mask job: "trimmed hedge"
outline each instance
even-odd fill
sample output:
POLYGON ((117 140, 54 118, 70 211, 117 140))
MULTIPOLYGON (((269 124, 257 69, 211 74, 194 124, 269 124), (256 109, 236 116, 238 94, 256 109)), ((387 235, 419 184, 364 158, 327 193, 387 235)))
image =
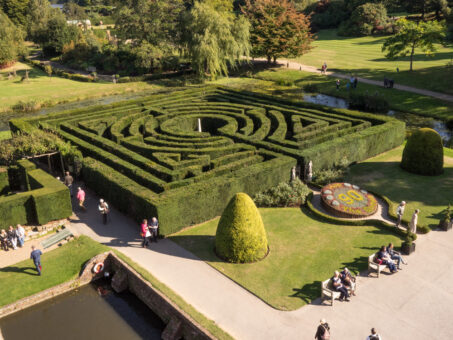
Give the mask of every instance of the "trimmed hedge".
POLYGON ((40 169, 36 169, 35 165, 27 160, 21 160, 19 166, 20 170, 26 178, 27 185, 31 190, 14 194, 0 196, 0 229, 6 229, 9 225, 24 224, 44 224, 50 221, 65 218, 71 216, 72 212, 71 200, 68 188, 62 183, 40 169))
POLYGON ((443 174, 443 145, 441 136, 434 130, 429 128, 421 128, 413 133, 408 140, 403 151, 401 166, 406 171, 417 174, 433 176, 443 174))
POLYGON ((332 166, 345 156, 352 162, 368 158, 402 143, 404 136, 404 124, 391 118, 346 110, 327 108, 312 104, 302 104, 262 95, 219 87, 192 87, 183 91, 164 92, 144 98, 103 106, 73 110, 37 117, 23 119, 10 123, 17 131, 38 127, 51 130, 80 148, 84 156, 88 156, 83 173, 86 182, 114 206, 140 220, 157 213, 164 236, 188 225, 201 222, 220 214, 231 197, 238 192, 245 192, 251 195, 275 186, 282 181, 288 180, 292 167, 298 164, 302 167, 307 160, 313 160, 315 170, 332 166), (201 119, 203 132, 197 132, 197 119, 201 119))
POLYGON ((265 257, 268 251, 268 243, 265 228, 260 214, 252 199, 247 194, 239 193, 234 195, 223 212, 218 225, 215 238, 215 249, 218 256, 230 262, 241 263, 255 262, 265 257))

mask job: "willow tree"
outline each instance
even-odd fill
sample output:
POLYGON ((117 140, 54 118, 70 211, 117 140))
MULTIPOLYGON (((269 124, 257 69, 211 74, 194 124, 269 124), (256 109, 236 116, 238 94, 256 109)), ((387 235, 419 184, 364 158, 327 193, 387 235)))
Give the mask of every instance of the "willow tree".
POLYGON ((249 37, 249 22, 242 16, 236 16, 231 10, 224 7, 215 6, 209 1, 197 1, 191 10, 186 15, 184 21, 184 28, 186 33, 183 38, 184 44, 194 70, 201 78, 208 76, 215 78, 220 75, 228 75, 228 69, 236 66, 240 59, 244 56, 248 57, 250 48, 249 37))
POLYGON ((11 20, 0 10, 0 68, 14 63, 20 55, 26 54, 26 49, 24 43, 24 33, 19 27, 15 26, 11 20))

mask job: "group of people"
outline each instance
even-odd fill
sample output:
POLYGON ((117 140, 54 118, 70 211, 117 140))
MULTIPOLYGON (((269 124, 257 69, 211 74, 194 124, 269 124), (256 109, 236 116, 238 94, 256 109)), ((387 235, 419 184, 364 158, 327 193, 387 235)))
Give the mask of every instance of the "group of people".
POLYGON ((356 279, 349 270, 345 267, 343 271, 339 272, 335 270, 334 275, 331 279, 332 287, 338 292, 340 292, 340 301, 345 301, 349 302, 350 295, 349 290, 351 291, 351 295, 355 296, 356 284, 356 279))
MULTIPOLYGON (((325 319, 321 319, 315 335, 315 339, 318 340, 326 340, 331 338, 330 327, 326 321, 325 319)), ((382 340, 381 336, 378 334, 375 328, 371 328, 371 334, 365 339, 367 340, 382 340)))
POLYGON ((158 242, 159 223, 156 217, 153 217, 149 224, 147 219, 143 219, 141 226, 141 235, 143 239, 142 246, 144 248, 148 247, 149 244, 153 241, 158 242))
POLYGON ((11 248, 14 250, 16 250, 18 246, 21 247, 24 245, 25 239, 25 229, 19 224, 18 224, 15 229, 13 226, 9 226, 9 228, 6 232, 3 228, 0 234, 0 245, 3 250, 7 251, 11 248))
MULTIPOLYGON (((408 230, 412 233, 416 233, 417 229, 418 217, 420 210, 419 209, 415 209, 414 213, 412 215, 411 220, 408 226, 408 230)), ((406 201, 402 201, 398 206, 396 212, 397 218, 396 227, 399 227, 401 224, 405 209, 406 205, 406 201)))
POLYGON ((407 265, 407 262, 403 258, 400 253, 394 250, 394 246, 391 242, 387 247, 383 245, 377 253, 375 259, 375 263, 386 265, 389 269, 391 273, 394 273, 401 269, 401 263, 407 265))
POLYGON ((393 88, 394 86, 394 81, 393 79, 389 79, 386 77, 384 77, 384 88, 393 88))
POLYGON ((352 89, 356 89, 357 87, 358 82, 358 78, 356 76, 352 75, 351 75, 349 79, 349 81, 346 86, 347 86, 347 90, 352 89))

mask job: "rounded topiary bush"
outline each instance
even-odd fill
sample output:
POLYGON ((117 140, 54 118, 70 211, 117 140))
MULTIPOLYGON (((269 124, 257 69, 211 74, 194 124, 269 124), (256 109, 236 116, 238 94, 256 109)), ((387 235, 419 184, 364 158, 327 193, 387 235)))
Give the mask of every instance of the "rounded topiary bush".
POLYGON ((422 175, 440 175, 443 171, 443 146, 441 137, 435 130, 428 128, 421 128, 413 133, 409 138, 403 152, 401 167, 407 171, 410 172, 422 175))
POLYGON ((268 251, 268 244, 263 222, 260 213, 251 198, 246 193, 238 193, 231 199, 223 213, 219 222, 217 229, 215 242, 216 252, 218 256, 227 261, 236 263, 253 262, 261 259, 265 257, 268 251))

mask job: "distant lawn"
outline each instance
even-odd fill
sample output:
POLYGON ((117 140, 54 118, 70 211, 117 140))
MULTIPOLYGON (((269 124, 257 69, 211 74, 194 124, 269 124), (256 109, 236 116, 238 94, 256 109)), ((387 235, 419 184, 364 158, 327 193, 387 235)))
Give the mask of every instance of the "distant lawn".
POLYGON ((450 202, 453 204, 453 150, 444 148, 445 152, 444 167, 444 174, 437 176, 424 176, 411 174, 401 169, 399 165, 403 148, 402 146, 358 164, 350 167, 350 171, 346 179, 348 181, 370 190, 383 194, 396 203, 404 200, 408 202, 405 212, 405 217, 410 218, 415 209, 420 208, 420 213, 419 222, 434 227, 438 225, 442 212, 450 202))
POLYGON ((409 57, 404 58, 393 61, 387 60, 381 50, 382 45, 386 37, 364 37, 356 38, 336 36, 336 30, 322 30, 317 34, 317 38, 313 44, 314 49, 296 60, 302 63, 320 68, 323 62, 327 63, 329 70, 348 74, 353 73, 361 77, 383 80, 384 76, 394 79, 398 83, 431 90, 453 94, 453 68, 447 69, 446 65, 453 57, 453 48, 438 46, 438 50, 433 57, 426 56, 421 50, 416 51, 414 62, 414 72, 409 72, 409 57), (395 71, 398 66, 401 72, 395 71))
POLYGON ((156 84, 151 84, 143 82, 116 84, 103 82, 95 83, 90 83, 71 80, 54 76, 50 79, 41 69, 34 68, 29 71, 29 81, 25 83, 20 82, 21 77, 25 74, 25 69, 31 69, 28 65, 19 63, 5 71, 0 69, 0 112, 4 112, 10 110, 12 106, 20 101, 28 103, 33 101, 40 104, 49 105, 54 105, 58 103, 102 97, 130 92, 146 91, 161 88, 156 84), (7 75, 14 67, 17 71, 17 76, 15 79, 7 80, 7 75))
POLYGON ((38 276, 32 260, 23 261, 11 266, 0 268, 0 306, 6 305, 20 299, 76 278, 85 262, 100 253, 107 251, 109 248, 96 242, 85 236, 80 236, 79 238, 62 246, 62 247, 42 255, 42 276, 38 276))
MULTIPOLYGON (((281 90, 282 94, 277 94, 296 99, 301 100, 304 94, 302 90, 304 85, 309 84, 317 84, 320 93, 348 99, 349 93, 346 89, 346 80, 341 80, 341 87, 339 91, 336 91, 335 78, 320 75, 312 73, 295 70, 279 69, 272 69, 270 70, 258 72, 253 76, 267 82, 262 84, 257 80, 253 81, 242 78, 231 79, 232 86, 241 82, 245 83, 244 90, 248 87, 251 91, 261 86, 266 88, 270 88, 269 81, 275 82, 274 89, 279 88, 278 84, 294 85, 281 90)), ((356 92, 380 93, 386 98, 393 110, 398 111, 407 112, 444 119, 453 117, 453 103, 443 101, 433 98, 394 89, 385 89, 381 86, 378 86, 359 83, 356 92)), ((228 80, 222 80, 223 84, 231 86, 228 80)))
POLYGON ((283 310, 294 310, 299 308, 320 296, 320 281, 330 278, 335 270, 346 266, 354 271, 361 271, 367 268, 367 257, 382 245, 393 241, 399 247, 401 243, 399 238, 385 230, 370 226, 344 226, 334 225, 318 221, 308 216, 298 208, 270 208, 260 209, 268 236, 270 251, 268 257, 259 262, 251 264, 234 264, 223 262, 217 258, 213 251, 215 234, 218 222, 216 219, 173 235, 171 239, 247 289, 275 308, 283 310))
POLYGON ((11 138, 11 132, 9 131, 0 131, 0 141, 11 138))

